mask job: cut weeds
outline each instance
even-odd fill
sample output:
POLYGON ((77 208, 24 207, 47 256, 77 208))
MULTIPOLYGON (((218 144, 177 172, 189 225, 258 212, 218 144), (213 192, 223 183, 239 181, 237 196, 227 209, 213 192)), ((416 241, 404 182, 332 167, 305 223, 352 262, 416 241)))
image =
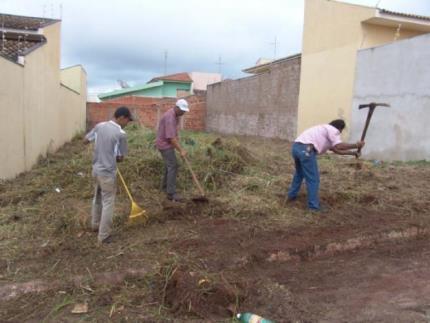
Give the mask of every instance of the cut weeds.
MULTIPOLYGON (((39 280, 53 287, 41 293, 24 293, 1 303, 0 317, 7 321, 41 321, 94 320, 123 320, 152 322, 215 320, 229 322, 237 311, 250 311, 278 321, 299 320, 315 320, 318 316, 303 297, 292 292, 288 284, 281 283, 289 263, 269 261, 270 256, 293 250, 303 261, 311 262, 310 258, 299 256, 317 245, 324 246, 378 233, 428 227, 430 208, 430 169, 428 163, 373 164, 366 161, 358 171, 352 159, 327 156, 320 157, 321 183, 321 199, 330 212, 322 216, 306 211, 306 196, 304 191, 294 203, 286 203, 285 194, 293 174, 293 165, 290 155, 290 145, 284 141, 255 138, 231 137, 200 133, 182 133, 182 142, 189 153, 190 161, 210 200, 209 204, 195 204, 190 201, 180 206, 169 204, 159 190, 163 167, 161 158, 154 147, 154 132, 134 126, 129 128, 130 155, 120 167, 137 203, 151 216, 145 225, 125 226, 130 206, 126 194, 119 185, 114 222, 114 243, 105 247, 96 246, 96 235, 87 229, 93 191, 91 176, 91 153, 78 138, 53 155, 49 155, 30 171, 13 180, 0 182, 0 286, 39 280), (117 273, 115 282, 100 284, 96 279, 105 273, 117 273), (71 314, 74 304, 88 304, 88 313, 71 314), (137 276, 124 275, 128 270, 148 268, 148 274, 137 276), (74 277, 83 277, 79 284, 70 284, 74 277)), ((196 193, 191 177, 183 165, 179 173, 178 186, 181 195, 192 198, 196 193)))

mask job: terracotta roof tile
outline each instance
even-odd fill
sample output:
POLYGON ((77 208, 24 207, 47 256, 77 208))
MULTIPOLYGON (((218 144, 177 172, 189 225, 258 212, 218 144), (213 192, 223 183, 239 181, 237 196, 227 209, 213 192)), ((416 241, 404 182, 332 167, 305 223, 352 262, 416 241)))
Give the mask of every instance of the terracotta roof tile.
POLYGON ((0 14, 0 28, 16 29, 23 30, 37 30, 41 28, 45 27, 56 22, 59 22, 60 20, 44 18, 31 17, 11 15, 7 14, 0 14))
POLYGON ((168 81, 187 82, 192 82, 192 80, 188 73, 176 73, 178 74, 174 74, 163 76, 157 77, 152 79, 149 83, 157 81, 168 81))
POLYGON ((6 32, 0 31, 0 55, 13 61, 16 62, 19 56, 24 56, 36 48, 40 46, 46 42, 46 38, 42 35, 29 35, 21 33, 16 33, 6 32))

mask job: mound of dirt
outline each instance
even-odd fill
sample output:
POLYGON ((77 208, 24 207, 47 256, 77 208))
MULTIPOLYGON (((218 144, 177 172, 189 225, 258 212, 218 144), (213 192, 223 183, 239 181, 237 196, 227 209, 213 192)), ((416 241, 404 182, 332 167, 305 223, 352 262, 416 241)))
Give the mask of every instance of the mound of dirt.
POLYGON ((245 298, 245 284, 236 278, 227 278, 221 273, 214 275, 207 276, 201 272, 195 271, 185 266, 173 267, 169 280, 163 282, 164 286, 163 294, 164 302, 175 314, 187 314, 196 315, 203 318, 207 318, 212 316, 219 317, 228 317, 237 312, 237 307, 245 298))

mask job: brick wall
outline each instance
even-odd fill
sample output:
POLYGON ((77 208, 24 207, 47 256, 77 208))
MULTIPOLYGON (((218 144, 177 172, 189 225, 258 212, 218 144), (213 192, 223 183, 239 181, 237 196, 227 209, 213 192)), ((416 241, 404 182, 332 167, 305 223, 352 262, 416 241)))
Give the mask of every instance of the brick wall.
MULTIPOLYGON (((87 102, 87 128, 90 129, 97 123, 111 119, 116 109, 120 106, 126 106, 130 109, 137 120, 136 121, 149 128, 156 129, 158 125, 158 121, 167 110, 175 105, 176 98, 152 98, 132 96, 119 98, 98 103, 87 102)), ((184 98, 189 102, 190 112, 185 114, 182 118, 183 119, 181 125, 183 129, 195 131, 204 131, 206 127, 205 123, 206 113, 206 96, 204 92, 184 98)))
POLYGON ((261 74, 236 80, 227 80, 207 86, 207 130, 228 134, 251 135, 266 137, 273 137, 292 140, 296 137, 298 104, 300 81, 300 55, 277 62, 272 65, 270 70, 261 74))

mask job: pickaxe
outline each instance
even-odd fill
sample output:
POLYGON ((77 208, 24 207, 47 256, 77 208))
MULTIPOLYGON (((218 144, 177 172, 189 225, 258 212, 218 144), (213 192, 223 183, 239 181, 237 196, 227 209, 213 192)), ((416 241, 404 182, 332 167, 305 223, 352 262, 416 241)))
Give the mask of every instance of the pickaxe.
MULTIPOLYGON (((367 104, 363 104, 359 105, 359 109, 368 108, 369 108, 366 121, 365 124, 362 134, 361 139, 361 141, 364 141, 371 118, 376 107, 379 106, 390 107, 390 105, 386 103, 372 103, 374 102, 367 104)), ((359 155, 361 151, 361 147, 359 148, 358 148, 356 157, 358 158, 359 155)))

